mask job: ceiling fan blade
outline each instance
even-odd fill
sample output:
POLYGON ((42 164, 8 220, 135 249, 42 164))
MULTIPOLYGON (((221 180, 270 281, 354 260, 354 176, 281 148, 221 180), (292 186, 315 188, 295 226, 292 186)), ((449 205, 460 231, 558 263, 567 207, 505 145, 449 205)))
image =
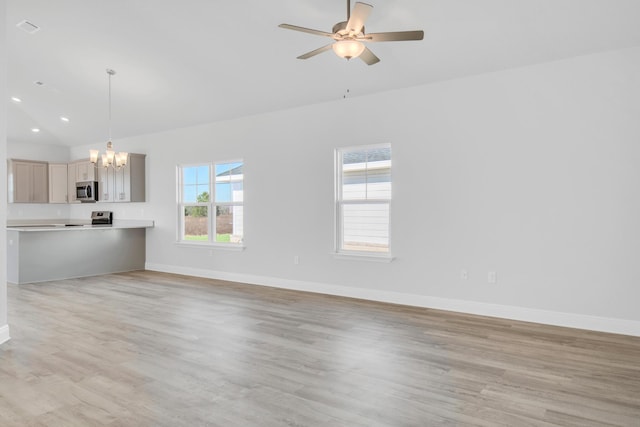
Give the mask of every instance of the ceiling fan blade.
POLYGON ((374 42, 395 41, 420 40, 424 39, 424 31, 420 30, 415 31, 386 32, 380 33, 370 33, 358 39, 374 42))
POLYGON ((369 50, 366 46, 362 54, 358 57, 368 65, 372 65, 380 61, 380 59, 370 50, 369 50))
POLYGON ((347 23, 346 30, 355 32, 356 34, 361 32, 363 28, 365 23, 374 7, 370 5, 365 3, 360 2, 356 2, 352 12, 349 19, 347 23))
POLYGON ((333 37, 333 34, 331 33, 326 32, 307 28, 283 23, 278 26, 281 28, 288 29, 307 33, 311 34, 324 36, 329 37, 333 37))
POLYGON ((333 44, 334 43, 332 43, 322 47, 306 53, 297 57, 297 59, 307 59, 326 51, 331 49, 333 44))

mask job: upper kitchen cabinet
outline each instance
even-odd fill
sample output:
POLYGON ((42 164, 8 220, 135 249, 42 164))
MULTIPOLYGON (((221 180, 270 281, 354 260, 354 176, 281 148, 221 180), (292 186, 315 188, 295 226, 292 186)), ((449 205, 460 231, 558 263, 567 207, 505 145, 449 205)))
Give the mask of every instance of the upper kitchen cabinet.
POLYGON ((68 203, 79 203, 76 198, 76 193, 77 171, 77 163, 71 163, 67 164, 67 185, 68 203))
POLYGON ((98 177, 96 165, 90 162, 89 159, 84 159, 80 160, 77 160, 67 164, 67 185, 68 203, 79 203, 76 198, 76 183, 86 181, 97 181, 98 177))
POLYGON ((76 172, 76 182, 89 181, 96 181, 97 179, 96 165, 90 162, 89 159, 87 159, 72 162, 75 166, 76 172))
POLYGON ((48 164, 44 162, 12 159, 8 161, 8 199, 9 203, 47 203, 49 194, 48 181, 48 164))
POLYGON ((98 164, 99 188, 99 201, 104 202, 145 202, 145 163, 146 155, 142 154, 130 153, 128 159, 126 166, 116 170, 112 167, 103 167, 100 159, 98 164))
POLYGON ((50 163, 48 167, 49 179, 49 203, 68 203, 68 168, 66 163, 62 164, 50 163))

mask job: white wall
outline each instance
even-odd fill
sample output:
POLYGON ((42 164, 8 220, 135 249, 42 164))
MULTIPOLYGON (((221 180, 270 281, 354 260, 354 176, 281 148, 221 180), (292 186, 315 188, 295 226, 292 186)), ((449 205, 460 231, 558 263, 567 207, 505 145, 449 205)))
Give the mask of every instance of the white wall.
MULTIPOLYGON (((7 190, 6 151, 7 146, 6 139, 7 108, 6 101, 8 99, 7 88, 6 54, 7 50, 6 45, 6 19, 5 21, 6 4, 6 0, 0 0, 0 39, 0 99, 3 100, 0 104, 0 224, 5 224, 7 217, 6 211, 7 201, 7 190)), ((5 262, 0 262, 0 344, 9 339, 9 329, 7 319, 7 293, 6 282, 7 274, 5 262)), ((0 227, 0 260, 6 260, 6 230, 0 227)))
MULTIPOLYGON (((640 167, 640 48, 632 48, 401 90, 140 137, 115 142, 118 149, 147 153, 147 203, 113 207, 117 215, 156 220, 156 227, 147 233, 147 264, 149 268, 450 309, 640 335, 640 262, 636 259, 640 251, 640 167), (390 264, 337 259, 333 255, 333 149, 338 147, 391 142, 393 155, 392 251, 396 259, 390 264), (234 252, 176 246, 176 164, 244 158, 245 162, 245 252, 234 252), (488 271, 497 271, 497 284, 486 283, 488 271), (469 280, 460 280, 461 269, 469 270, 469 280), (299 255, 300 265, 293 265, 293 255, 299 255)), ((84 157, 88 146, 72 150, 71 156, 84 157)), ((72 216, 81 210, 87 206, 71 206, 72 216)))
POLYGON ((37 144, 22 142, 7 141, 7 157, 9 158, 30 160, 39 161, 45 161, 53 163, 67 163, 70 159, 70 148, 66 146, 55 145, 51 144, 37 144))

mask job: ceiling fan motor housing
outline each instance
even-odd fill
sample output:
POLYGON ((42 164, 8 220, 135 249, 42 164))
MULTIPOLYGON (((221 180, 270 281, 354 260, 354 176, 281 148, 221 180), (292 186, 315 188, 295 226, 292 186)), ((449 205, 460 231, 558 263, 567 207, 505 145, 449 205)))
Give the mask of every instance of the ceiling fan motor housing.
MULTIPOLYGON (((350 36, 350 32, 346 29, 347 27, 347 21, 343 21, 338 23, 333 26, 332 31, 333 32, 335 36, 345 37, 346 36, 356 37, 359 34, 351 34, 350 36)), ((363 26, 360 32, 361 34, 365 34, 365 30, 364 26, 363 26)), ((337 39, 339 38, 335 37, 333 37, 337 39)))

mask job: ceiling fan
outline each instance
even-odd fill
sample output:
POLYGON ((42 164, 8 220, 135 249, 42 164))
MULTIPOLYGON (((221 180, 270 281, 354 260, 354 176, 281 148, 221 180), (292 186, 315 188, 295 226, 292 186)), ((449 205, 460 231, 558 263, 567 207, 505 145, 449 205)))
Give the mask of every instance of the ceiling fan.
POLYGON ((333 26, 332 33, 282 23, 278 27, 332 38, 334 42, 299 56, 298 59, 307 59, 331 49, 339 56, 348 59, 358 57, 369 65, 373 65, 381 60, 361 42, 403 41, 410 40, 422 40, 424 36, 423 30, 376 33, 365 33, 364 25, 374 6, 357 1, 351 13, 350 0, 347 0, 347 21, 339 22, 333 26))

